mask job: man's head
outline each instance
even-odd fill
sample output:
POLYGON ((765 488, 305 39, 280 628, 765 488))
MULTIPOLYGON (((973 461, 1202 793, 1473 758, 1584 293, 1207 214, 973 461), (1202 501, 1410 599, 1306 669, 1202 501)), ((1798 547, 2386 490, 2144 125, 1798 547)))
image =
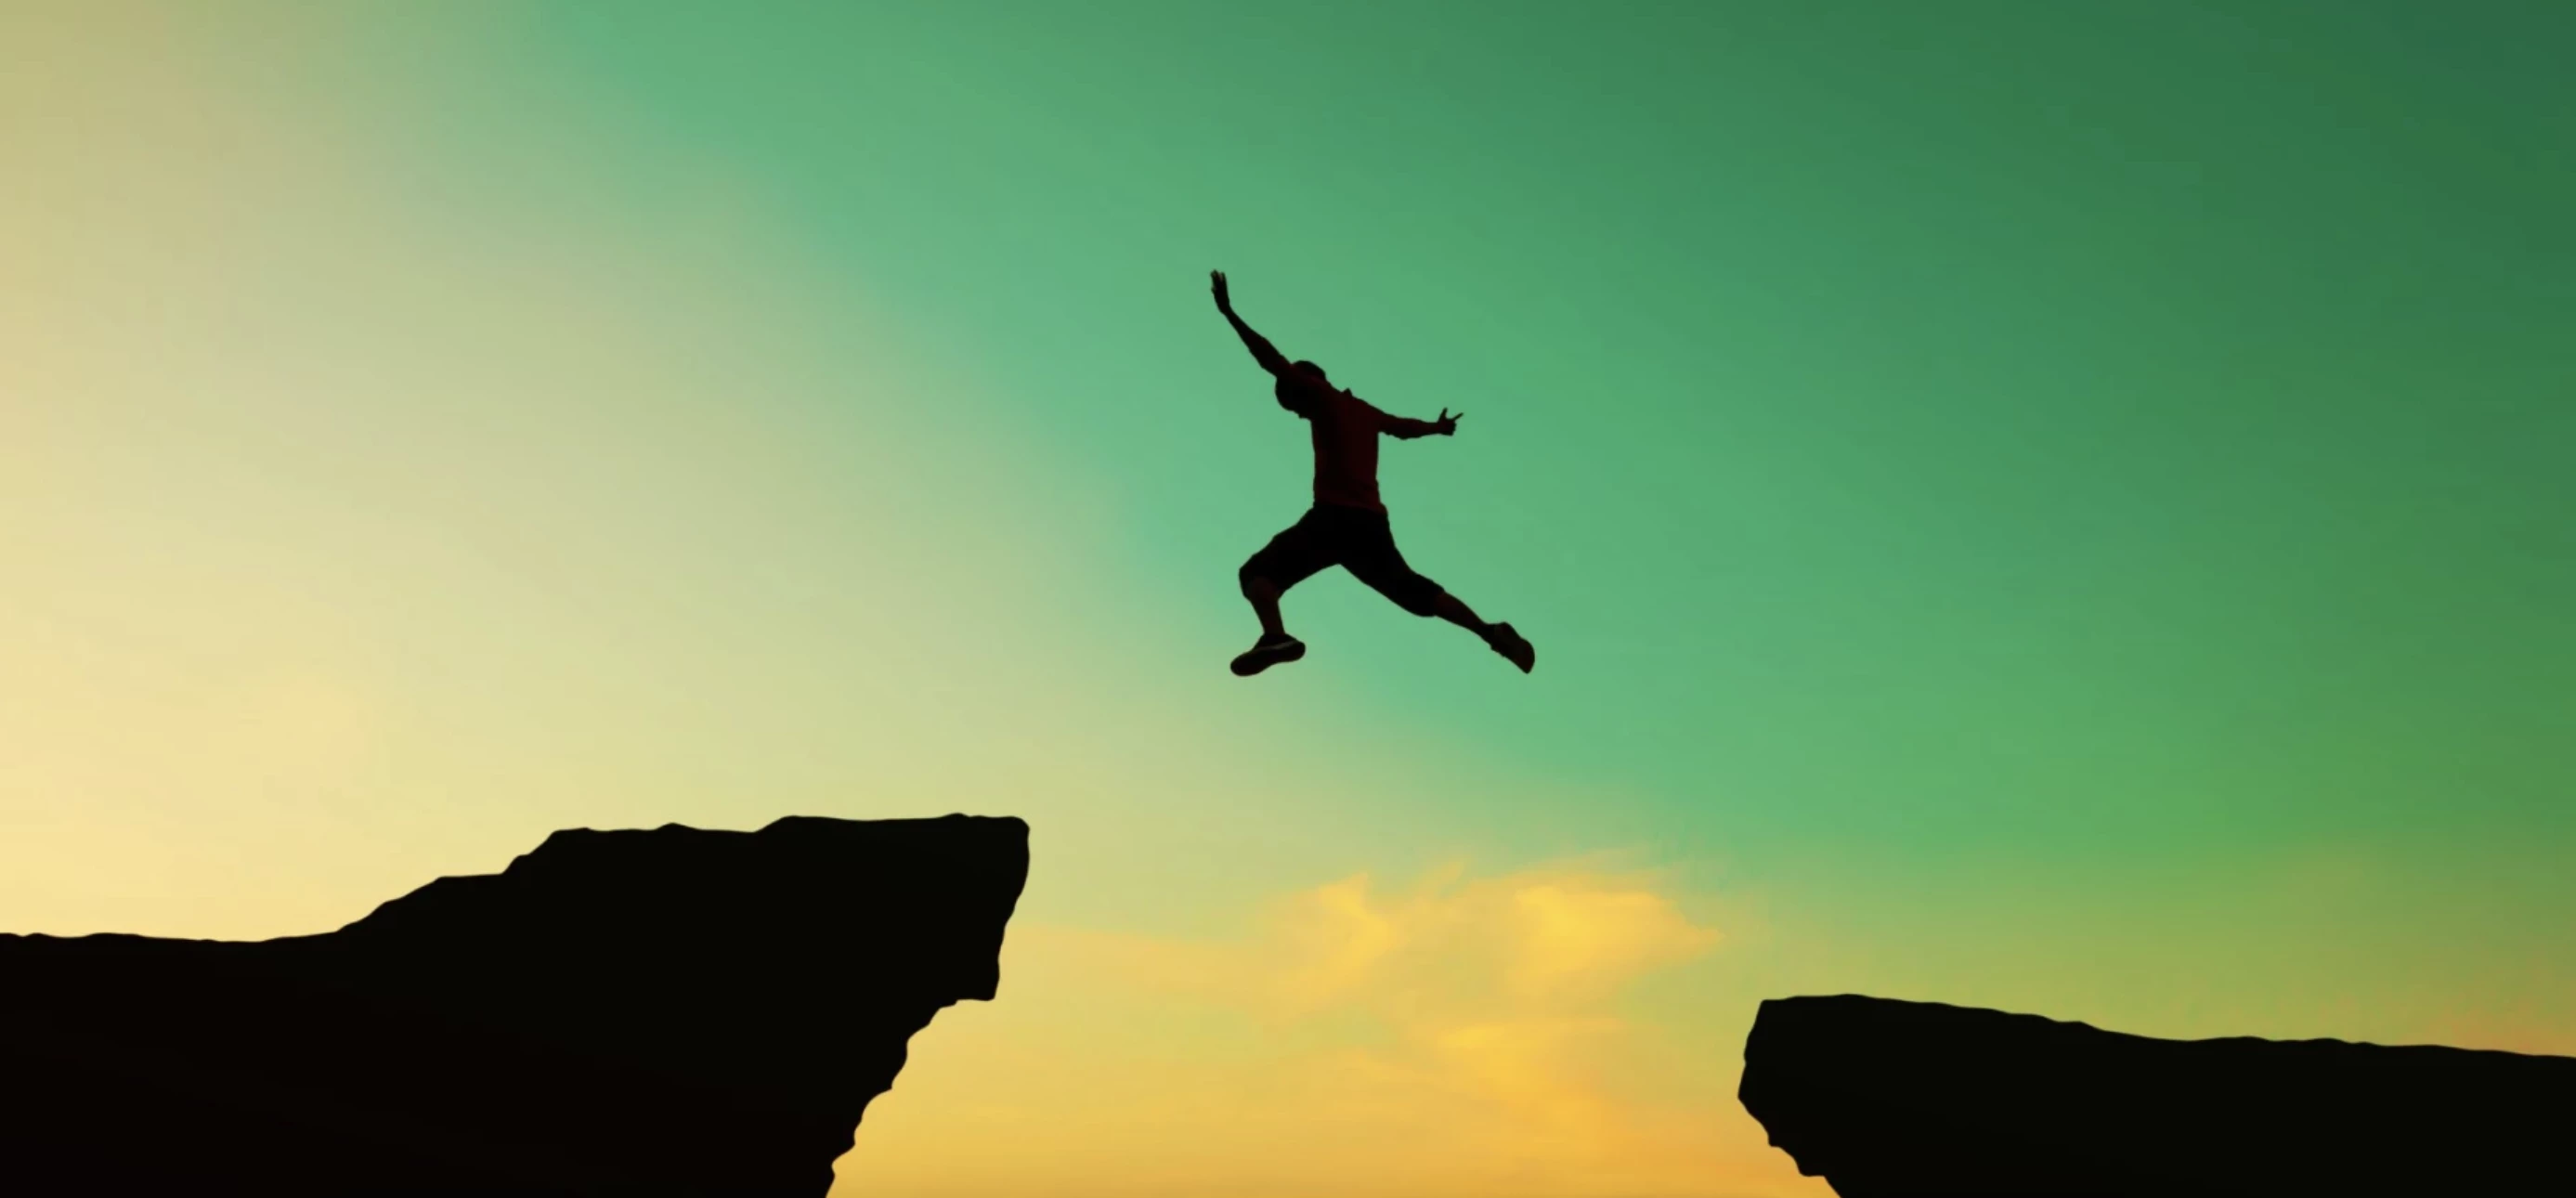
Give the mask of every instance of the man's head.
POLYGON ((1291 364, 1289 370, 1274 384, 1274 396, 1280 405, 1291 412, 1304 413, 1311 393, 1331 390, 1328 377, 1321 366, 1309 360, 1300 360, 1291 364))

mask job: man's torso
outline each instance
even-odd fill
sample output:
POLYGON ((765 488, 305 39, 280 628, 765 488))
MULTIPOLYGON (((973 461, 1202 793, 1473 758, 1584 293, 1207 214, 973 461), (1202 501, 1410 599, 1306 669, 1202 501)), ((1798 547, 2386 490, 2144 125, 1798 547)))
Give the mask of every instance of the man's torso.
POLYGON ((1309 422, 1314 459, 1313 490, 1314 502, 1384 512, 1377 481, 1378 441, 1385 414, 1355 396, 1329 387, 1308 387, 1298 414, 1309 422))

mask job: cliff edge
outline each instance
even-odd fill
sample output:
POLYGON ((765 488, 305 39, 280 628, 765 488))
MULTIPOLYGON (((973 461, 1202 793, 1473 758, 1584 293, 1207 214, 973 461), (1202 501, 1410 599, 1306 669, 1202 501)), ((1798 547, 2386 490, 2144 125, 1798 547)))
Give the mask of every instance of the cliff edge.
POLYGON ((1930 1196, 2402 1195, 2560 1193, 2576 1182, 2567 1131, 2576 1127, 2576 1059, 2428 1046, 2390 1047, 2330 1040, 2284 1042, 2247 1038, 2177 1041, 2115 1033, 2031 1015, 1848 995, 1766 1000, 1748 1038, 1739 1100, 1807 1175, 1823 1175, 1843 1198, 1926 1198, 1930 1196))
POLYGON ((31 1195, 735 1194, 820 1198, 869 1101, 892 1084, 911 1036, 954 1001, 995 997, 1003 930, 1026 880, 1028 826, 1017 818, 952 817, 862 822, 791 816, 752 833, 687 829, 558 832, 497 875, 441 878, 332 933, 254 942, 0 935, 0 1193, 31 1195))

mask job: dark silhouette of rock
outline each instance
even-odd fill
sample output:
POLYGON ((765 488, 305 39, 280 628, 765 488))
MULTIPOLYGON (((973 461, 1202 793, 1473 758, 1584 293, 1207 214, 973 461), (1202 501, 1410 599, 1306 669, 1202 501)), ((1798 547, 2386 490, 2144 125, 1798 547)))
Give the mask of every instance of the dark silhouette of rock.
POLYGON ((793 817, 752 833, 686 829, 558 832, 497 875, 442 878, 333 933, 249 943, 98 937, 0 936, 0 1193, 11 1195, 791 1195, 822 1196, 868 1102, 892 1084, 911 1036, 953 1001, 994 997, 1003 931, 1027 876, 1027 825, 1014 818, 952 817, 862 822, 793 817))
POLYGON ((1739 1099, 1806 1175, 1823 1175, 1843 1198, 2188 1195, 2400 1195, 2565 1193, 2576 1187, 2568 1151, 2576 1142, 2576 1059, 2430 1046, 2389 1047, 2330 1040, 2160 1040, 2021 1014, 1847 995, 1766 1000, 1749 1035, 1739 1099))

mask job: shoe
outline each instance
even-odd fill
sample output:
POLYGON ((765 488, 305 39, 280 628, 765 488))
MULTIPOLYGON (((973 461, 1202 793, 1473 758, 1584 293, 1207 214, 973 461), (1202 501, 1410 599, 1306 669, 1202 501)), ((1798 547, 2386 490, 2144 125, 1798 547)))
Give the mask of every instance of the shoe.
POLYGON ((1488 643, 1495 651, 1517 666, 1524 673, 1530 672, 1534 665, 1535 652, 1533 646, 1516 632, 1509 623, 1496 623, 1489 628, 1488 643))
POLYGON ((1247 677, 1257 674, 1275 664, 1296 661, 1305 655, 1306 645, 1292 636, 1282 635, 1275 637, 1264 634, 1253 648, 1234 658, 1230 668, 1236 676, 1247 677))

